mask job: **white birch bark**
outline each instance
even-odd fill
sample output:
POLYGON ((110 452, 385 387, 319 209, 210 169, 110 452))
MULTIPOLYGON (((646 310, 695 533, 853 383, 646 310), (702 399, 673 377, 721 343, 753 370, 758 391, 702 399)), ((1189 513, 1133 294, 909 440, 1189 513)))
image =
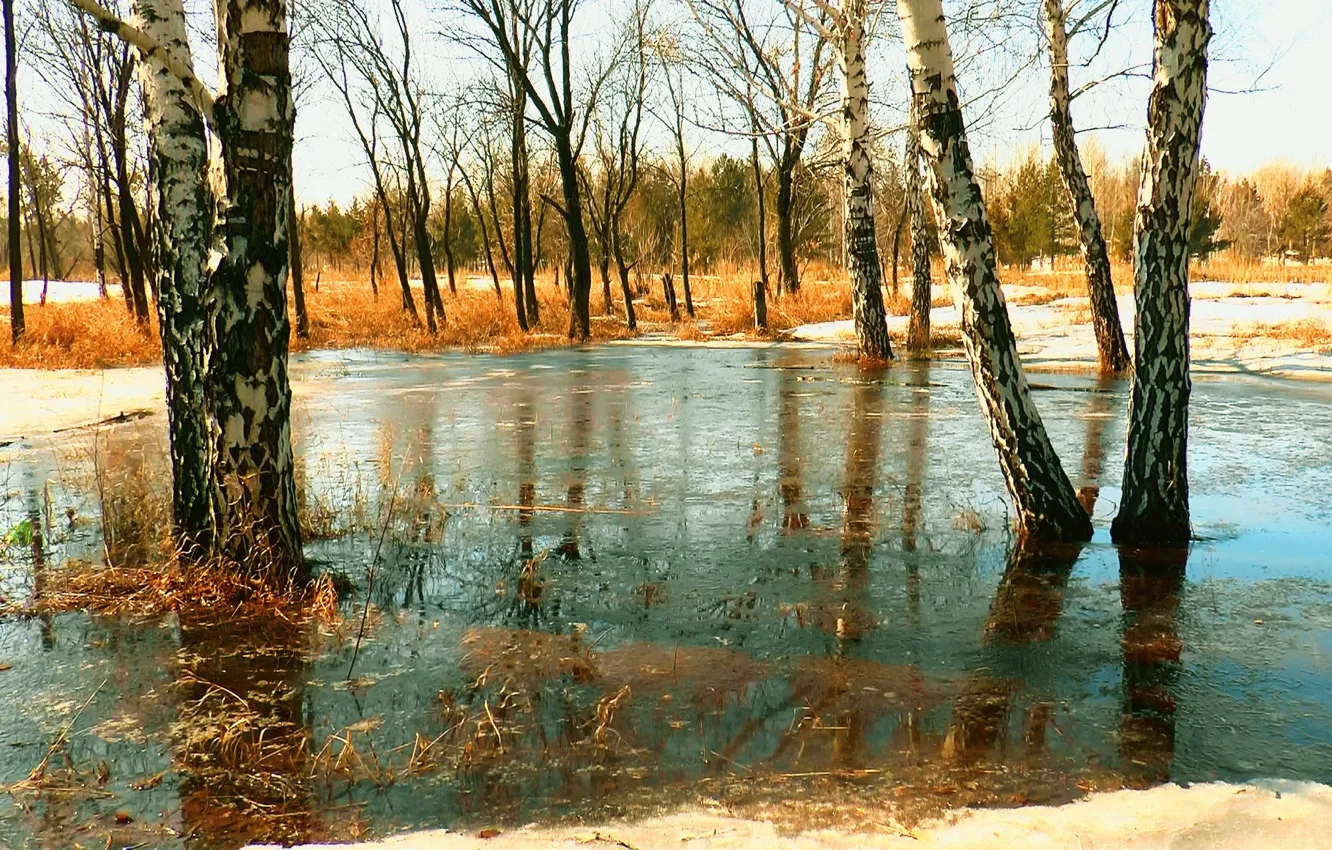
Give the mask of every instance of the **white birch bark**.
POLYGON ((882 289, 882 268, 879 261, 876 236, 873 164, 870 155, 869 92, 864 51, 865 37, 866 0, 843 0, 838 21, 837 45, 843 85, 843 123, 845 226, 846 259, 852 285, 853 313, 860 357, 872 360, 890 360, 892 356, 891 342, 887 331, 882 289))
POLYGON ((292 98, 285 0, 216 0, 216 16, 222 88, 214 115, 221 148, 221 194, 218 248, 210 279, 208 311, 208 388, 215 467, 214 513, 219 552, 239 565, 275 577, 301 577, 304 567, 297 516, 290 428, 291 395, 287 364, 290 332, 285 293, 289 259, 290 169, 295 110, 292 98))
POLYGON ((981 404, 1016 513, 1017 530, 1024 536, 1073 540, 1090 538, 1091 526, 1051 444, 1032 396, 1018 353, 998 276, 991 230, 967 145, 941 0, 897 0, 913 90, 913 104, 919 119, 921 148, 929 167, 929 181, 948 277, 960 303, 963 338, 981 404))
POLYGON ((173 513, 176 530, 188 552, 211 545, 210 487, 211 472, 204 390, 204 294, 210 245, 213 208, 208 183, 208 145, 204 117, 194 93, 173 68, 182 68, 194 75, 182 0, 133 0, 133 24, 157 46, 158 50, 141 52, 139 71, 152 166, 149 170, 158 214, 153 224, 157 255, 158 309, 166 379, 173 480, 173 513))
POLYGON ((1191 390, 1189 338, 1188 234, 1199 161, 1199 143, 1206 96, 1207 48, 1211 35, 1208 0, 1155 0, 1154 84, 1148 106, 1148 126, 1134 236, 1136 322, 1135 345, 1135 375, 1130 403, 1128 442, 1120 510, 1111 527, 1114 540, 1133 543, 1185 543, 1190 537, 1187 466, 1188 407, 1191 390))

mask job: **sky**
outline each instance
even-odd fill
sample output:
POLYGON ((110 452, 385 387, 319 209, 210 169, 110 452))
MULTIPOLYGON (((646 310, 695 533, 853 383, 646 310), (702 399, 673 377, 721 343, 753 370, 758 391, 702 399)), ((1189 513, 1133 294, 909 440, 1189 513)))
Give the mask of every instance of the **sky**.
MULTIPOLYGON (((1213 0, 1214 37, 1209 75, 1211 90, 1204 122, 1202 152, 1215 169, 1234 174, 1247 173, 1276 160, 1320 168, 1332 165, 1332 98, 1326 90, 1332 73, 1332 0, 1213 0)), ((300 114, 297 183, 301 203, 319 203, 331 198, 344 204, 367 187, 359 151, 332 105, 317 103, 300 114)), ((972 146, 981 160, 997 165, 1036 144, 1048 148, 1049 130, 1041 119, 1046 109, 1046 69, 1039 65, 1026 74, 1005 97, 1008 105, 972 131, 972 146)), ((1095 137, 1112 160, 1134 156, 1141 150, 1149 80, 1136 79, 1105 86, 1075 104, 1075 119, 1080 127, 1116 127, 1082 135, 1095 137)), ((1118 34, 1119 52, 1105 57, 1102 68, 1150 59, 1149 1, 1126 0, 1127 15, 1123 31, 1118 34)), ((882 68, 901 68, 901 52, 888 23, 877 63, 882 68)), ((456 73, 448 69, 470 64, 451 46, 437 56, 454 56, 438 65, 446 81, 456 73)), ((721 149, 716 141, 697 141, 704 157, 721 149)), ((898 122, 900 115, 882 115, 881 123, 898 122)), ((1095 76, 1095 65, 1080 78, 1095 76)), ((1073 85, 1080 84, 1075 70, 1073 85)))
MULTIPOLYGON (((1212 0, 1214 36, 1209 72, 1210 94, 1203 126, 1202 152, 1215 169, 1237 175, 1276 161, 1321 168, 1332 163, 1332 0, 1212 0)), ((335 200, 344 205, 368 189, 368 171, 339 101, 316 87, 299 102, 295 159, 297 198, 301 205, 335 200)), ((1037 145, 1048 150, 1047 68, 1038 62, 997 99, 987 98, 968 109, 970 143, 981 163, 1000 165, 1037 145)), ((1102 86, 1074 103, 1074 121, 1079 128, 1110 127, 1079 136, 1084 140, 1094 137, 1112 161, 1137 155, 1143 147, 1143 126, 1150 81, 1142 76, 1102 86)), ((409 0, 414 40, 418 42, 430 86, 445 93, 456 90, 486 65, 465 48, 440 38, 437 33, 452 22, 444 0, 409 0)), ((890 0, 886 0, 880 35, 870 51, 870 69, 877 124, 894 128, 902 123, 901 99, 891 95, 905 90, 904 60, 890 0)), ((1121 0, 1121 27, 1093 66, 1072 70, 1073 85, 1135 63, 1148 63, 1151 55, 1150 0, 1121 0)), ((614 28, 615 9, 626 0, 582 0, 578 53, 593 56, 614 28)), ((970 63, 959 59, 959 83, 964 93, 989 90, 990 78, 1004 77, 1016 60, 985 56, 970 63)), ((205 4, 191 0, 186 4, 198 17, 194 46, 201 75, 209 76, 215 63, 198 33, 207 28, 205 4)), ((33 68, 22 78, 30 116, 43 99, 41 69, 33 68)), ((698 156, 705 159, 729 148, 726 141, 700 133, 692 143, 698 156)), ((683 4, 656 0, 657 8, 667 15, 682 15, 683 4)), ((1072 43, 1074 59, 1092 47, 1093 40, 1083 36, 1072 43)), ((1014 53, 1036 49, 1034 15, 1028 41, 1019 44, 1014 53)), ((968 46, 954 34, 954 49, 961 54, 968 46)), ((782 0, 753 0, 759 6, 777 4, 782 0)), ((964 0, 945 0, 946 11, 964 0)))

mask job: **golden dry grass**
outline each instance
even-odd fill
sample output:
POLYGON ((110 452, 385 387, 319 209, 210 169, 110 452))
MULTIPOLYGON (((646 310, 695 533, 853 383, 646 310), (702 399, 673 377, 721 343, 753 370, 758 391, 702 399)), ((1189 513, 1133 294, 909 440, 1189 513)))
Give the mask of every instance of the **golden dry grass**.
POLYGON ((1258 323, 1235 331, 1236 338, 1249 341, 1259 339, 1275 340, 1292 343, 1300 349, 1320 354, 1332 354, 1332 329, 1326 322, 1316 319, 1305 319, 1281 324, 1258 323))
MULTIPOLYGON (((292 350, 366 348, 414 352, 450 350, 513 352, 568 345, 569 311, 564 291, 547 275, 537 279, 542 319, 526 334, 518 328, 508 285, 499 298, 491 287, 460 279, 458 294, 444 294, 446 321, 434 336, 402 311, 397 290, 385 285, 377 299, 360 275, 354 280, 324 280, 318 290, 307 283, 306 300, 310 323, 310 337, 292 340, 292 350)), ((723 275, 695 275, 690 279, 696 317, 685 316, 682 282, 674 282, 682 320, 671 323, 660 278, 644 279, 635 297, 638 334, 627 329, 618 284, 612 283, 613 309, 607 313, 599 280, 591 292, 593 341, 604 342, 650 332, 698 342, 714 337, 770 338, 799 325, 848 319, 851 315, 851 286, 840 270, 813 268, 806 270, 799 294, 781 295, 772 287, 768 297, 768 334, 759 334, 753 329, 752 270, 738 269, 723 275)), ((147 329, 139 329, 117 298, 100 301, 26 306, 27 338, 18 348, 0 341, 0 367, 86 369, 155 364, 161 358, 155 318, 147 329)), ((1297 282, 1332 282, 1332 265, 1257 264, 1222 255, 1192 267, 1193 280, 1234 281, 1237 295, 1268 294, 1262 284, 1278 287, 1297 282)), ((1017 290, 1008 299, 1012 306, 1035 305, 1086 294, 1086 278, 1080 258, 1062 257, 1051 269, 1000 269, 1001 281, 1017 290)), ((886 297, 890 316, 909 313, 910 271, 900 269, 901 292, 886 297)), ((1111 270, 1117 293, 1132 292, 1132 268, 1116 261, 1111 270)), ((942 264, 935 262, 934 280, 943 280, 942 264)), ((933 306, 951 304, 946 291, 933 306)), ((8 312, 0 305, 0 319, 7 326, 8 312)), ((417 291, 418 310, 424 307, 417 291)))
POLYGON ((23 343, 17 347, 10 345, 9 311, 7 306, 1 311, 4 340, 0 345, 0 367, 49 369, 66 368, 96 369, 112 367, 149 365, 161 361, 160 342, 155 318, 147 329, 139 327, 126 310, 123 302, 111 298, 98 301, 25 306, 26 337, 23 343))

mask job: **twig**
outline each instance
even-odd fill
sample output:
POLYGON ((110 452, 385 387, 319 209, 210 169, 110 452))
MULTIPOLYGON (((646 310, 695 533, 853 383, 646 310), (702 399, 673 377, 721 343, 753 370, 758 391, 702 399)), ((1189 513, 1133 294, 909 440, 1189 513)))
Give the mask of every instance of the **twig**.
POLYGON ((367 573, 367 592, 362 615, 355 642, 353 654, 345 680, 350 681, 354 667, 359 655, 359 650, 367 623, 369 609, 371 602, 374 577, 388 527, 391 521, 399 490, 396 479, 375 552, 367 573))
POLYGON ((109 679, 109 677, 103 680, 69 721, 49 747, 46 753, 40 762, 29 774, 29 781, 36 782, 42 778, 52 756, 62 743, 68 740, 69 732, 82 714, 95 698, 109 679))
POLYGON ((487 504, 471 502, 469 503, 447 503, 440 505, 446 509, 454 508, 459 509, 470 509, 487 508, 492 510, 513 511, 523 511, 537 513, 592 514, 606 514, 640 516, 648 515, 643 512, 626 509, 583 507, 573 507, 554 505, 529 505, 487 504))

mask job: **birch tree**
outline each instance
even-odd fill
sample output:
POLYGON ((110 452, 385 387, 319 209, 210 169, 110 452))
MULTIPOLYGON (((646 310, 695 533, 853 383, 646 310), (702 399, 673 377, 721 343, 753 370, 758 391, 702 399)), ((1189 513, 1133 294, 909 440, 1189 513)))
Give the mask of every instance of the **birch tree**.
POLYGON ((215 530, 222 553, 241 565, 259 563, 300 578, 304 571, 296 504, 290 432, 291 394, 287 369, 290 328, 285 304, 289 255, 290 168, 295 114, 292 102, 285 0, 218 0, 216 22, 223 90, 214 109, 221 160, 222 198, 217 226, 224 235, 224 250, 214 264, 209 283, 209 309, 204 341, 209 351, 207 383, 215 480, 213 505, 215 530))
POLYGON ((167 382, 167 403, 173 476, 173 515, 177 532, 189 548, 211 545, 211 480, 208 425, 204 401, 205 383, 204 336, 206 279, 212 234, 213 195, 208 184, 209 157, 204 115, 186 83, 170 70, 172 64, 191 68, 192 60, 182 0, 133 0, 134 22, 163 52, 145 55, 139 66, 158 220, 155 236, 159 324, 167 382))
POLYGON ((821 35, 835 45, 842 74, 842 137, 843 141, 845 258, 851 281, 854 323, 860 358, 870 360, 892 360, 892 348, 887 329, 882 287, 882 267, 879 258, 875 220, 874 171, 871 155, 872 141, 869 116, 869 90, 865 52, 867 37, 868 0, 841 0, 840 9, 821 5, 831 25, 821 28, 821 35))
POLYGON ((1071 114, 1068 42, 1070 37, 1089 24, 1101 6, 1096 7, 1075 22, 1071 30, 1067 24, 1069 9, 1077 7, 1082 0, 1075 0, 1066 7, 1065 0, 1043 0, 1046 33, 1050 66, 1050 112, 1055 156, 1072 209, 1086 270, 1093 327, 1097 341, 1100 366, 1104 371, 1121 372, 1131 367, 1113 286, 1108 252, 1093 194, 1077 147, 1071 114))
POLYGON ((1130 401, 1128 442, 1120 510, 1110 529, 1114 540, 1131 543, 1184 543, 1190 538, 1187 466, 1188 409, 1191 390, 1189 338, 1189 226, 1199 163, 1199 143, 1206 96, 1207 50, 1212 32, 1209 20, 1209 0, 1156 0, 1154 7, 1154 83, 1148 106, 1147 136, 1134 232, 1135 301, 1137 312, 1135 339, 1135 374, 1130 401))
MULTIPOLYGON (((157 125, 153 134, 176 157, 168 174, 182 182, 177 195, 169 183, 160 183, 157 192, 173 201, 164 208, 175 226, 196 234, 199 203, 209 198, 199 184, 197 122, 186 108, 172 113, 182 86, 217 141, 215 220, 203 305, 201 349, 204 353, 203 409, 208 425, 209 529, 213 551, 239 568, 278 586, 305 578, 298 521, 290 433, 291 394, 286 364, 290 334, 285 295, 289 256, 290 168, 294 122, 285 0, 220 0, 214 10, 222 88, 216 96, 196 78, 188 57, 183 9, 177 0, 139 0, 140 26, 123 22, 91 0, 73 0, 105 29, 135 47, 144 63, 157 69, 152 81, 163 75, 175 78, 154 93, 163 112, 149 116, 157 125)), ((185 334, 200 333, 200 320, 180 316, 185 334)))
POLYGON ((1017 530, 1025 537, 1076 540, 1090 538, 1091 521, 1079 503, 1045 430, 1022 366, 1000 284, 990 226, 968 146, 941 0, 897 0, 912 86, 912 106, 918 117, 921 149, 927 163, 932 201, 939 225, 947 275, 960 303, 962 335, 980 401, 1015 510, 1017 530))

